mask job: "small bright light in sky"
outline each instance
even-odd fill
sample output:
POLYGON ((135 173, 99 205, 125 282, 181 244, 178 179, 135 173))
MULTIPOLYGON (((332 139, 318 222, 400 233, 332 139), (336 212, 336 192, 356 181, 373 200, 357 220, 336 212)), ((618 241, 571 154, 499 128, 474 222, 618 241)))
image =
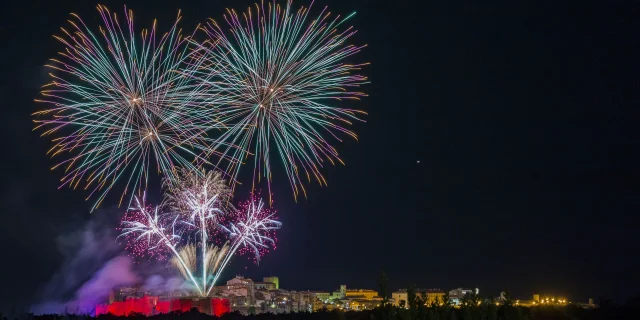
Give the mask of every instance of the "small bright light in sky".
POLYGON ((420 160, 419 161, 418 159, 417 164, 420 164, 420 160))

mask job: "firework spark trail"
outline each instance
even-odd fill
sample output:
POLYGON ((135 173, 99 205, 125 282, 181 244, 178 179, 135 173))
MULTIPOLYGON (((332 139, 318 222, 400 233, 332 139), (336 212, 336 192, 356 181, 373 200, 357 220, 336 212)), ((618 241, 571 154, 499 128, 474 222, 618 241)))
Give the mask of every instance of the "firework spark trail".
POLYGON ((145 189, 154 159, 158 171, 170 177, 175 167, 180 166, 195 170, 192 160, 202 163, 209 163, 199 155, 209 148, 206 133, 199 120, 200 115, 191 111, 201 86, 195 85, 181 70, 185 64, 198 67, 191 57, 199 51, 190 49, 188 37, 184 37, 178 27, 181 18, 180 13, 170 30, 157 40, 155 20, 150 31, 145 29, 137 37, 133 22, 133 12, 125 7, 124 24, 104 6, 97 5, 103 24, 95 34, 77 14, 72 14, 69 30, 62 28, 62 36, 55 36, 65 47, 57 59, 51 59, 47 66, 54 70, 50 75, 53 80, 42 88, 42 98, 35 101, 46 103, 48 108, 34 113, 35 129, 44 129, 43 136, 53 136, 54 146, 48 151, 52 158, 68 152, 69 158, 61 161, 52 168, 65 167, 60 187, 67 186, 75 189, 81 184, 90 191, 87 199, 98 193, 92 210, 99 206, 118 180, 127 180, 119 202, 130 192, 129 203, 145 189))
MULTIPOLYGON (((199 232, 201 235, 202 258, 206 261, 208 256, 207 251, 208 247, 207 242, 208 238, 207 229, 207 220, 211 219, 215 219, 215 213, 221 212, 218 208, 214 207, 217 199, 217 195, 209 196, 207 192, 207 184, 205 183, 202 192, 199 196, 188 190, 184 192, 188 203, 192 212, 191 217, 191 221, 199 220, 200 224, 200 228, 199 232)), ((203 291, 206 291, 207 277, 207 269, 208 263, 204 262, 202 269, 202 273, 203 291)))
MULTIPOLYGON (((211 270, 211 273, 217 273, 220 268, 220 264, 222 261, 224 257, 226 257, 229 251, 229 245, 227 241, 220 249, 219 247, 218 251, 214 254, 216 255, 210 255, 208 259, 207 259, 209 266, 209 270, 211 270)), ((216 283, 214 282, 216 281, 212 282, 212 286, 216 283)))
MULTIPOLYGON (((175 232, 177 219, 173 219, 170 228, 173 232, 169 234, 166 233, 169 228, 163 225, 161 216, 158 207, 152 208, 145 205, 145 199, 143 195, 142 203, 137 196, 135 199, 136 207, 129 209, 133 212, 133 216, 126 216, 122 223, 123 225, 121 236, 125 237, 129 235, 139 234, 133 239, 136 241, 147 239, 146 249, 152 251, 157 249, 162 246, 166 247, 173 255, 173 259, 178 262, 182 273, 187 275, 189 280, 191 281, 200 293, 202 295, 204 291, 200 288, 189 267, 192 263, 191 259, 185 260, 176 247, 182 237, 175 232), (151 245, 153 239, 156 243, 151 245)), ((184 253, 186 258, 189 254, 189 250, 187 246, 184 253)))
POLYGON ((176 173, 174 180, 169 183, 165 180, 165 186, 166 204, 178 212, 188 213, 191 224, 199 224, 199 231, 201 238, 201 247, 202 257, 206 262, 202 264, 202 281, 203 291, 207 291, 207 279, 209 264, 207 261, 216 253, 207 253, 211 248, 206 244, 209 238, 208 230, 212 224, 214 229, 218 221, 217 216, 224 212, 217 206, 220 204, 225 205, 231 200, 231 192, 220 173, 213 171, 207 171, 203 169, 199 172, 195 172, 181 168, 176 173))
POLYGON ((342 133, 357 139, 356 133, 345 127, 359 120, 363 111, 332 106, 328 102, 343 100, 358 100, 366 94, 354 90, 367 82, 367 78, 358 74, 361 68, 368 63, 352 64, 346 61, 364 47, 345 44, 357 32, 351 27, 338 31, 342 24, 352 16, 332 18, 325 7, 316 19, 309 18, 310 9, 303 7, 293 13, 291 0, 283 7, 274 2, 256 4, 240 16, 233 10, 228 10, 224 17, 229 27, 230 37, 216 21, 211 20, 201 28, 210 40, 198 44, 197 68, 190 68, 189 75, 207 86, 205 98, 215 97, 217 102, 201 113, 210 119, 210 126, 218 128, 222 122, 227 129, 215 141, 211 150, 239 161, 229 162, 226 172, 235 178, 239 172, 241 162, 254 154, 254 186, 264 176, 271 189, 271 143, 275 143, 275 150, 284 166, 295 197, 301 192, 306 196, 302 175, 310 182, 312 178, 326 186, 326 181, 321 172, 325 159, 331 163, 342 162, 336 149, 325 139, 325 134, 341 141, 337 134, 342 133))
POLYGON ((170 260, 172 265, 181 272, 185 279, 189 279, 189 274, 188 276, 187 270, 195 270, 197 267, 197 249, 195 245, 187 245, 179 250, 180 257, 184 261, 187 268, 184 268, 179 258, 174 256, 170 260))

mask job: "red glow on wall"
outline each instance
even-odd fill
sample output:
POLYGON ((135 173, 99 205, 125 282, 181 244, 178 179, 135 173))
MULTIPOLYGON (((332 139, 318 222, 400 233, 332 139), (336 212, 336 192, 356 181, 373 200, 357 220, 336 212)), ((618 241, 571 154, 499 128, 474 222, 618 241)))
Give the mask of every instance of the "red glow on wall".
POLYGON ((230 312, 230 304, 228 299, 220 298, 194 299, 179 299, 161 300, 155 296, 146 296, 139 298, 130 297, 123 301, 119 301, 108 304, 96 305, 96 316, 107 314, 112 314, 118 316, 125 316, 134 313, 140 313, 148 316, 156 314, 167 313, 176 311, 179 312, 186 312, 195 307, 199 312, 220 316, 226 313, 230 312))
POLYGON ((231 311, 230 307, 230 303, 228 299, 216 298, 215 298, 211 300, 211 306, 212 314, 219 317, 222 315, 231 311))

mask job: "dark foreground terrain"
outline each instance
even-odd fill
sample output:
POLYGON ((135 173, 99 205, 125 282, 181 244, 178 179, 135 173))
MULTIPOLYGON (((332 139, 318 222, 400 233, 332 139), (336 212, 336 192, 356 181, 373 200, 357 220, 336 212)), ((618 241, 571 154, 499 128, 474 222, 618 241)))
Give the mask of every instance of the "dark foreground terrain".
POLYGON ((127 317, 121 317, 109 315, 94 317, 83 315, 34 315, 28 314, 13 317, 0 315, 0 320, 81 320, 88 319, 111 320, 125 320, 139 319, 162 320, 174 319, 189 320, 212 320, 216 319, 225 320, 325 320, 495 320, 501 319, 508 320, 593 320, 626 319, 640 319, 640 308, 632 306, 616 307, 605 307, 590 309, 583 309, 575 306, 557 307, 529 307, 483 305, 476 307, 465 307, 457 309, 446 307, 434 307, 411 310, 400 309, 392 307, 357 312, 327 311, 313 313, 263 314, 245 316, 238 313, 225 314, 221 318, 200 313, 194 309, 190 312, 155 315, 149 317, 138 314, 132 314, 127 317))

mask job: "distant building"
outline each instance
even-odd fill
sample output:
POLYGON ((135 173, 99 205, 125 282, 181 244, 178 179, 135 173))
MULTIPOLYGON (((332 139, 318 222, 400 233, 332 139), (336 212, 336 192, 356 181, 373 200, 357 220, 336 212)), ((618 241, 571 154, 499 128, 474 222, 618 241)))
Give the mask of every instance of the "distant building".
POLYGON ((312 305, 312 310, 313 312, 317 312, 322 310, 326 307, 323 306, 325 305, 324 302, 326 300, 321 300, 318 298, 317 298, 313 300, 312 305))
POLYGON ((279 278, 276 276, 268 276, 270 277, 265 277, 263 278, 263 282, 267 283, 267 282, 275 284, 275 289, 279 289, 279 278))
POLYGON ((406 289, 402 289, 391 293, 393 294, 392 295, 393 304, 396 306, 408 306, 408 294, 406 289))
MULTIPOLYGON (((462 300, 466 295, 474 293, 474 290, 470 289, 457 288, 450 291, 449 292, 449 299, 451 303, 455 305, 459 305, 462 300)), ((479 289, 475 289, 475 294, 479 293, 479 289)))
POLYGON ((253 280, 240 276, 236 276, 236 277, 229 280, 226 283, 227 286, 252 286, 253 284, 253 280))
MULTIPOLYGON (((425 304, 437 303, 441 301, 445 295, 445 292, 439 289, 416 289, 416 295, 424 299, 426 294, 426 299, 425 304)), ((392 293, 392 298, 394 306, 402 306, 400 305, 408 306, 408 294, 406 289, 402 289, 392 293)))
POLYGON ((255 289, 260 289, 273 290, 277 289, 276 284, 271 282, 254 282, 254 285, 255 289))
POLYGON ((324 308, 328 310, 336 309, 355 310, 363 310, 375 308, 375 307, 380 305, 382 298, 378 296, 378 292, 373 290, 365 289, 347 289, 346 285, 341 285, 339 290, 333 292, 329 297, 327 292, 315 292, 315 296, 320 300, 325 302, 324 308))
POLYGON ((536 304, 545 305, 565 305, 569 303, 565 297, 558 297, 550 295, 548 296, 544 296, 544 295, 538 300, 540 301, 536 304))
POLYGON ((341 285, 339 290, 337 291, 332 292, 331 297, 332 300, 341 299, 345 298, 347 289, 346 290, 346 285, 341 285))
POLYGON ((573 304, 579 307, 586 309, 590 309, 597 308, 598 306, 598 305, 594 303, 594 299, 593 298, 589 298, 588 301, 588 303, 579 303, 581 302, 573 303, 573 304))
POLYGON ((294 292, 291 296, 292 310, 295 312, 312 312, 314 307, 314 301, 318 300, 314 294, 308 291, 302 291, 300 292, 294 292))
POLYGON ((367 300, 371 300, 378 296, 378 292, 373 290, 365 289, 349 289, 345 291, 345 297, 348 298, 357 298, 367 300))
POLYGON ((381 301, 374 300, 360 299, 351 299, 353 300, 349 300, 346 304, 347 309, 352 310, 358 311, 370 309, 373 309, 379 306, 381 301))
POLYGON ((255 286, 253 280, 245 278, 240 276, 236 276, 236 277, 226 282, 226 287, 222 289, 221 295, 229 298, 232 307, 240 306, 245 305, 253 305, 255 302, 255 286))
POLYGON ((323 302, 327 302, 331 297, 331 293, 323 291, 309 291, 309 293, 313 294, 317 299, 323 302))
POLYGON ((445 295, 445 292, 439 289, 427 289, 419 293, 424 297, 425 294, 426 296, 426 304, 440 303, 443 299, 445 295))

